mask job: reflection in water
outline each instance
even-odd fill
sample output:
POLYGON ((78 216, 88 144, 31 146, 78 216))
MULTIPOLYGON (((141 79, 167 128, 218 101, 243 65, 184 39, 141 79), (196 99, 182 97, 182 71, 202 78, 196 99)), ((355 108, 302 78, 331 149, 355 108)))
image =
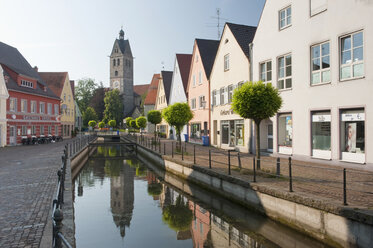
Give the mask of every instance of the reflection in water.
MULTIPOLYGON (((209 192, 205 193, 214 200, 214 204, 208 204, 202 199, 198 199, 186 194, 177 188, 165 182, 136 159, 115 159, 114 154, 122 154, 119 147, 98 147, 96 157, 89 160, 74 180, 74 200, 77 247, 193 247, 197 248, 208 247, 289 247, 289 239, 292 247, 325 247, 318 243, 282 227, 281 228, 262 217, 255 217, 255 214, 239 207, 232 207, 231 203, 209 192), (230 206, 227 211, 210 206, 230 206), (234 213, 233 215, 226 215, 226 211, 234 213), (233 216, 245 216, 241 219, 233 216), (105 155, 109 159, 101 159, 105 155), (280 237, 284 234, 286 238, 280 237)), ((172 183, 186 186, 192 191, 194 186, 176 180, 172 183)))

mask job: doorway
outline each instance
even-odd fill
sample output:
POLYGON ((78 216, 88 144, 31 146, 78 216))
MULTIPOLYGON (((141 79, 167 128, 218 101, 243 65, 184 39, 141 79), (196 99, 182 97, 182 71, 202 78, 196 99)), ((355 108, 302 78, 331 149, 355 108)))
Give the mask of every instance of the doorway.
POLYGON ((9 143, 12 145, 16 145, 16 126, 10 126, 10 132, 9 143))

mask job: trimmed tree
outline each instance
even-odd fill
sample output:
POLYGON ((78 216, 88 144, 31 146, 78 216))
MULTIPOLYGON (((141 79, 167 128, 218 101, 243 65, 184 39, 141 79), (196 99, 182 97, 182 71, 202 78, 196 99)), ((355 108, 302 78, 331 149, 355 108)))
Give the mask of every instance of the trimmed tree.
POLYGON ((102 121, 98 123, 98 127, 100 128, 104 128, 105 127, 105 123, 102 121))
POLYGON ((250 119, 254 120, 255 124, 256 134, 256 156, 258 160, 257 166, 260 170, 260 125, 261 121, 269 118, 274 116, 282 106, 282 99, 279 94, 278 89, 274 88, 271 84, 265 84, 260 81, 258 82, 248 82, 242 85, 241 87, 234 90, 232 102, 232 108, 234 112, 238 114, 242 117, 246 119, 250 119))
POLYGON ((125 121, 127 129, 130 129, 131 126, 130 125, 131 120, 133 120, 133 118, 132 117, 128 117, 124 119, 126 120, 125 121))
POLYGON ((88 124, 91 128, 92 127, 93 130, 96 125, 98 123, 94 120, 92 120, 88 122, 88 124))
POLYGON ((108 122, 109 126, 111 126, 112 128, 116 127, 117 124, 115 120, 111 120, 108 122))
POLYGON ((176 103, 172 105, 171 105, 164 109, 162 113, 163 117, 170 126, 174 126, 176 131, 177 138, 179 142, 179 148, 181 148, 181 131, 184 126, 193 118, 193 114, 188 103, 176 103))
POLYGON ((136 123, 136 122, 137 121, 132 119, 130 122, 130 127, 134 129, 138 129, 138 127, 136 123))
POLYGON ((147 119, 143 116, 139 116, 141 117, 136 118, 136 123, 138 127, 142 129, 146 128, 147 123, 147 119))
MULTIPOLYGON (((160 111, 156 110, 152 110, 148 112, 147 117, 148 121, 156 126, 158 124, 162 122, 162 113, 160 111)), ((154 131, 154 136, 156 141, 156 128, 154 131)))

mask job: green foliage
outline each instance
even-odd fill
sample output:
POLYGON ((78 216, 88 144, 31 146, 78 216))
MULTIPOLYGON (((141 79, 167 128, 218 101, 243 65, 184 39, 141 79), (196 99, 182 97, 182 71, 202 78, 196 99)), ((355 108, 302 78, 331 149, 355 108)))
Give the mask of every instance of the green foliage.
POLYGON ((105 108, 104 98, 105 96, 105 89, 102 82, 100 82, 99 86, 95 89, 91 98, 88 106, 93 108, 97 114, 99 120, 101 120, 105 117, 103 115, 105 108))
POLYGON ((104 128, 105 127, 105 123, 102 121, 98 123, 98 127, 100 128, 104 128))
POLYGON ((117 122, 115 123, 120 123, 123 117, 123 105, 122 100, 119 93, 119 90, 118 91, 117 89, 106 92, 104 100, 105 104, 104 117, 105 120, 114 120, 117 122))
POLYGON ((181 195, 179 195, 176 200, 176 204, 174 205, 169 205, 164 208, 162 214, 163 214, 163 218, 162 218, 165 223, 167 223, 170 228, 176 231, 184 231, 189 229, 193 218, 193 214, 191 210, 189 209, 188 204, 189 203, 184 203, 184 201, 181 195))
POLYGON ((88 125, 93 128, 96 126, 97 122, 94 120, 92 120, 88 122, 88 125))
POLYGON ((275 115, 282 106, 282 99, 278 92, 279 91, 270 84, 265 84, 259 81, 260 82, 249 82, 244 84, 239 88, 235 89, 233 94, 232 107, 235 113, 246 119, 252 119, 256 122, 269 118, 275 115))
POLYGON ((137 121, 132 119, 130 122, 130 127, 136 129, 138 129, 139 128, 136 123, 136 122, 137 121))
POLYGON ((121 160, 105 160, 105 164, 104 169, 105 174, 110 177, 119 177, 121 172, 121 167, 122 169, 123 164, 121 160))
POLYGON ((148 187, 147 190, 149 195, 153 196, 157 196, 161 194, 162 192, 162 184, 160 183, 153 182, 149 184, 148 183, 148 187))
POLYGON ((111 120, 108 122, 109 126, 114 127, 112 128, 116 127, 117 124, 115 120, 111 120))
POLYGON ((136 118, 136 123, 139 128, 146 128, 147 123, 147 119, 143 116, 139 116, 141 117, 136 118))
POLYGON ((134 119, 132 117, 129 117, 125 118, 125 122, 128 129, 129 128, 131 127, 130 124, 130 122, 134 119))
POLYGON ((162 119, 162 115, 160 111, 156 110, 152 110, 148 112, 147 117, 148 121, 153 124, 156 125, 160 123, 161 123, 162 119))
POLYGON ((79 80, 78 81, 75 88, 75 94, 77 103, 82 113, 84 113, 88 107, 97 85, 94 80, 95 79, 88 78, 84 78, 79 80))
POLYGON ((83 126, 87 127, 88 126, 88 122, 91 120, 97 120, 97 115, 93 108, 89 107, 84 111, 86 112, 83 112, 83 126))

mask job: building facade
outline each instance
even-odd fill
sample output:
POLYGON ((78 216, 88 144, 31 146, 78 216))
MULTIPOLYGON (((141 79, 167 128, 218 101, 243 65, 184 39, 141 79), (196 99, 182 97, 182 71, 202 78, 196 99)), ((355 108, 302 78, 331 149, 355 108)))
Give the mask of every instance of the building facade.
POLYGON ((247 152, 251 151, 252 129, 252 121, 241 117, 233 112, 231 105, 233 93, 234 89, 250 79, 250 58, 249 45, 252 41, 257 27, 234 24, 230 23, 226 23, 223 32, 210 77, 212 110, 211 109, 212 132, 212 145, 226 149, 236 149, 243 152, 247 152))
MULTIPOLYGON (((188 82, 189 75, 192 55, 190 54, 176 54, 174 65, 174 68, 170 92, 170 101, 169 99, 170 105, 178 102, 183 103, 187 102, 187 95, 186 91, 188 82)), ((188 127, 186 124, 181 131, 181 140, 185 142, 185 136, 183 135, 188 135, 188 127)), ((171 127, 175 135, 176 131, 174 127, 171 127)), ((178 136, 174 135, 174 139, 176 140, 178 136)))
POLYGON ((367 151, 373 141, 373 135, 368 132, 367 128, 373 120, 373 104, 371 97, 373 90, 373 71, 368 69, 373 65, 373 58, 372 54, 373 46, 373 24, 371 16, 373 12, 373 4, 368 1, 332 1, 322 0, 298 1, 281 0, 277 1, 267 1, 263 10, 253 45, 253 79, 271 83, 278 88, 283 99, 283 105, 278 114, 269 121, 273 123, 273 131, 262 127, 262 142, 268 142, 268 146, 273 146, 273 152, 277 153, 297 156, 301 158, 313 158, 331 160, 336 162, 343 161, 363 164, 368 163, 372 167, 373 159, 373 154, 367 151), (274 40, 277 45, 273 45, 274 40))
POLYGON ((72 133, 75 128, 75 107, 74 96, 72 88, 71 82, 69 78, 68 72, 39 72, 39 74, 43 80, 54 93, 61 99, 60 105, 60 109, 61 119, 60 117, 61 125, 61 135, 64 139, 72 137, 72 133))
MULTIPOLYGON (((160 78, 160 74, 154 74, 152 78, 152 80, 148 89, 148 91, 144 101, 144 116, 147 117, 148 112, 155 109, 155 103, 156 105, 158 86, 160 78)), ((149 122, 148 121, 145 131, 149 133, 153 133, 156 129, 155 125, 149 122)))
MULTIPOLYGON (((156 102, 155 106, 155 110, 161 111, 167 107, 169 103, 170 89, 171 88, 172 76, 173 72, 171 71, 161 71, 161 75, 158 86, 156 102)), ((160 133, 168 138, 170 137, 170 129, 168 123, 162 117, 162 122, 156 126, 156 131, 160 133)))
POLYGON ((8 91, 6 87, 3 70, 0 64, 0 147, 4 147, 6 145, 7 135, 7 127, 6 110, 6 106, 7 100, 9 96, 8 91))
POLYGON ((51 91, 40 77, 35 68, 34 70, 17 49, 6 44, 0 42, 0 65, 2 65, 5 82, 9 95, 6 106, 7 112, 6 116, 7 120, 7 145, 14 145, 22 143, 22 139, 34 137, 53 136, 60 136, 60 115, 59 110, 60 98, 51 91))
POLYGON ((192 120, 189 123, 190 142, 197 143, 202 143, 202 136, 210 136, 211 125, 210 116, 211 107, 210 102, 210 77, 211 71, 215 58, 219 43, 219 41, 215 40, 196 39, 194 43, 193 50, 192 59, 188 82, 187 90, 188 102, 194 115, 192 120))

